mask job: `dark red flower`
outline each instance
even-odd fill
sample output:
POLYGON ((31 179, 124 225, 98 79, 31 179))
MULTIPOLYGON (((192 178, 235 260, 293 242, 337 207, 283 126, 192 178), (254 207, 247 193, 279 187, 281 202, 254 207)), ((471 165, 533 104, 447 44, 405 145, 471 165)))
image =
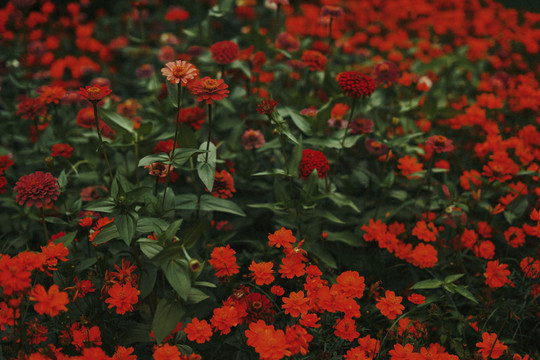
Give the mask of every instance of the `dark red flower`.
POLYGON ((234 185, 234 180, 231 174, 225 170, 216 171, 215 176, 212 193, 211 194, 215 197, 225 199, 233 197, 233 193, 236 192, 234 185))
POLYGON ((7 179, 3 176, 0 175, 0 194, 2 194, 6 192, 7 179))
POLYGON ((79 95, 92 102, 97 102, 101 100, 106 96, 112 93, 112 90, 107 86, 103 86, 96 84, 92 85, 85 88, 81 88, 77 92, 79 95))
POLYGON ((260 104, 257 105, 257 110, 256 108, 257 113, 268 115, 271 115, 278 103, 275 100, 271 99, 263 99, 260 104))
POLYGON ((72 156, 74 149, 68 144, 59 143, 53 145, 51 151, 51 157, 56 157, 60 156, 65 158, 69 158, 72 156))
POLYGON ((454 147, 452 144, 452 140, 448 139, 444 136, 440 135, 434 135, 429 138, 426 142, 426 144, 432 151, 436 151, 437 153, 453 151, 454 147))
POLYGON ((328 61, 325 55, 318 51, 314 50, 305 50, 302 55, 302 60, 306 66, 308 66, 310 70, 315 71, 324 71, 325 68, 328 61))
POLYGON ((192 94, 196 95, 199 102, 206 101, 207 104, 211 104, 214 100, 218 101, 228 96, 229 90, 227 90, 228 86, 229 85, 225 84, 223 79, 213 79, 209 77, 205 77, 202 79, 193 81, 191 89, 192 94))
POLYGON ((4 171, 6 170, 14 164, 14 163, 10 155, 4 155, 0 156, 0 174, 4 171))
MULTIPOLYGON (((153 152, 154 154, 163 153, 161 152, 168 154, 173 150, 173 141, 174 140, 170 139, 166 141, 161 141, 157 143, 154 147, 153 152)), ((176 148, 179 148, 178 144, 176 144, 176 148)))
POLYGON ((19 115, 24 119, 28 119, 32 120, 40 116, 45 116, 47 108, 45 104, 41 98, 26 98, 17 105, 17 115, 19 115))
POLYGON ((227 40, 213 44, 210 48, 212 54, 212 58, 219 64, 229 64, 238 59, 239 52, 239 48, 237 44, 231 41, 227 40))
POLYGON ((22 176, 18 181, 14 189, 17 193, 16 198, 16 202, 20 205, 26 204, 27 207, 34 205, 38 208, 40 208, 56 199, 60 193, 59 190, 58 180, 49 173, 45 173, 40 171, 31 174, 22 176))
POLYGON ((200 129, 205 120, 205 110, 197 106, 192 106, 194 107, 181 108, 179 115, 179 122, 184 123, 189 126, 194 130, 200 129))
POLYGON ((399 77, 399 70, 397 66, 392 62, 388 61, 384 61, 375 65, 373 75, 377 84, 387 84, 389 85, 395 82, 399 77))
POLYGON ((356 98, 367 97, 371 96, 375 89, 375 81, 370 77, 360 72, 356 71, 349 71, 338 74, 337 81, 342 93, 352 98, 356 98))
POLYGON ((307 179, 316 168, 318 175, 319 179, 323 179, 327 176, 329 169, 329 164, 328 160, 325 155, 321 152, 316 150, 306 149, 302 151, 302 156, 300 164, 300 178, 307 179))

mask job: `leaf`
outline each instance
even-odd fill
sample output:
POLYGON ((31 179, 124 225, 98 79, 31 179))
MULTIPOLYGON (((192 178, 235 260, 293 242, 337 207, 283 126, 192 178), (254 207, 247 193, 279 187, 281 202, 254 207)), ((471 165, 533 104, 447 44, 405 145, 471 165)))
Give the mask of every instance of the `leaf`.
POLYGON ((479 302, 469 290, 462 286, 455 286, 455 288, 456 292, 457 292, 464 297, 478 304, 479 302))
POLYGON ((64 192, 68 182, 68 179, 65 170, 62 170, 62 171, 58 177, 58 185, 60 189, 61 192, 64 192))
POLYGON ((302 156, 303 149, 302 144, 302 140, 301 138, 299 144, 295 146, 292 152, 292 156, 289 158, 288 167, 289 172, 289 176, 293 178, 297 178, 299 175, 299 169, 302 156))
POLYGON ((365 246, 365 242, 362 240, 361 236, 355 234, 349 231, 343 231, 341 232, 327 232, 328 235, 327 240, 329 241, 338 242, 342 242, 354 247, 360 247, 365 246))
POLYGON ((136 218, 137 214, 127 213, 129 214, 124 214, 116 215, 114 219, 114 224, 115 224, 121 239, 129 246, 133 237, 135 233, 136 226, 137 220, 136 218))
POLYGON ((188 297, 187 302, 191 304, 196 304, 210 298, 210 296, 209 296, 202 291, 198 289, 194 288, 191 288, 188 297))
POLYGON ((329 148, 340 149, 341 147, 341 141, 336 139, 330 138, 312 138, 304 140, 304 144, 307 145, 312 146, 325 147, 329 148))
POLYGON ((337 224, 344 224, 344 222, 338 218, 333 214, 327 210, 323 209, 315 209, 306 214, 309 218, 316 217, 318 217, 323 218, 337 224))
POLYGON ((97 245, 105 243, 113 239, 116 239, 120 237, 117 228, 114 223, 111 223, 102 228, 99 232, 95 237, 92 243, 92 244, 97 245))
MULTIPOLYGON (((202 154, 202 157, 207 152, 199 149, 187 148, 178 148, 176 149, 175 149, 173 162, 176 167, 180 167, 181 166, 194 155, 197 154, 202 154)), ((211 153, 208 157, 210 158, 211 153)))
POLYGON ((252 74, 250 69, 249 68, 243 61, 239 61, 237 60, 230 64, 230 67, 235 69, 239 69, 246 75, 248 79, 251 79, 252 78, 252 74))
POLYGON ((157 344, 161 343, 164 338, 170 334, 181 320, 185 313, 185 308, 178 302, 171 302, 164 298, 158 303, 152 323, 152 328, 157 344))
POLYGON ((345 195, 340 193, 333 192, 329 195, 329 199, 337 205, 341 207, 342 206, 347 206, 354 210, 355 212, 359 213, 360 211, 354 202, 349 197, 345 195))
POLYGON ((272 169, 274 170, 260 172, 252 174, 250 175, 253 176, 282 176, 289 177, 284 169, 272 169))
POLYGON ((465 275, 463 274, 453 274, 455 275, 450 275, 446 277, 445 276, 444 283, 448 284, 456 281, 465 275))
POLYGON ((96 200, 87 205, 85 208, 86 211, 93 211, 100 212, 111 213, 115 210, 116 206, 116 204, 113 198, 109 197, 110 198, 100 199, 96 200))
POLYGON ((247 216, 243 211, 237 204, 230 200, 225 199, 217 198, 211 195, 205 194, 201 196, 201 200, 200 209, 204 211, 217 211, 222 212, 229 213, 241 216, 247 216))
POLYGON ((180 195, 175 198, 175 209, 180 210, 196 210, 197 208, 197 202, 198 200, 196 195, 194 194, 182 194, 184 195, 180 195))
POLYGON ((195 281, 194 284, 195 286, 204 287, 215 288, 218 287, 214 284, 209 282, 201 281, 195 281))
POLYGON ((164 272, 168 281, 182 299, 187 300, 188 295, 191 288, 191 279, 190 272, 188 264, 186 260, 182 259, 183 260, 171 260, 161 266, 164 272))
MULTIPOLYGON (((198 163, 197 169, 199 177, 210 193, 212 191, 215 175, 216 163, 217 155, 216 148, 214 144, 210 143, 208 146, 209 154, 200 154, 197 159, 198 163)), ((200 145, 199 149, 206 150, 207 142, 200 145)))
POLYGON ((411 140, 417 137, 424 135, 424 133, 420 132, 411 134, 404 135, 393 139, 389 142, 390 147, 398 147, 406 144, 411 140))
POLYGON ((76 265, 75 269, 75 273, 79 273, 91 267, 95 264, 97 263, 97 259, 94 257, 90 258, 86 258, 82 260, 76 265))
POLYGON ((140 293, 141 300, 148 296, 153 290, 157 277, 157 273, 158 269, 155 267, 145 266, 141 274, 138 288, 140 293))
POLYGON ((126 346, 126 347, 132 344, 139 343, 149 342, 153 342, 154 340, 150 338, 151 327, 150 324, 144 324, 138 323, 133 326, 130 326, 126 331, 120 338, 118 341, 119 345, 126 346))
POLYGON ((433 91, 431 91, 426 95, 425 100, 423 106, 421 107, 421 111, 428 120, 432 120, 435 115, 437 111, 437 99, 435 96, 433 91))
POLYGON ((311 136, 313 132, 307 120, 301 115, 292 109, 288 107, 287 107, 279 109, 282 116, 290 116, 294 124, 305 134, 309 136, 311 136))
POLYGON ((411 289, 434 289, 442 287, 443 281, 436 279, 431 279, 429 280, 425 280, 418 282, 411 287, 411 289))
POLYGON ((164 231, 168 227, 169 223, 162 219, 148 217, 138 218, 137 224, 136 231, 140 233, 148 233, 155 232, 156 230, 160 231, 164 231))
POLYGON ((145 166, 150 165, 156 162, 165 164, 169 163, 169 157, 168 155, 164 153, 159 153, 161 154, 156 154, 148 155, 139 160, 138 166, 140 167, 144 167, 145 166))
POLYGON ((66 246, 70 244, 75 238, 77 234, 77 231, 73 231, 75 232, 71 232, 61 237, 54 240, 53 242, 56 244, 62 243, 66 246))
POLYGON ((163 250, 163 247, 157 243, 157 241, 151 239, 145 238, 137 240, 137 242, 141 245, 139 245, 142 252, 150 259, 151 259, 163 250))
POLYGON ((358 134, 360 135, 350 135, 345 138, 345 141, 343 145, 344 148, 350 148, 355 145, 358 140, 362 137, 362 134, 358 134))
POLYGON ((181 236, 181 240, 185 248, 189 248, 197 242, 201 236, 204 229, 204 226, 206 222, 202 217, 197 222, 188 228, 181 236))
POLYGON ((166 80, 167 94, 170 101, 172 105, 176 108, 178 108, 178 103, 177 105, 178 99, 178 86, 176 86, 170 83, 170 82, 166 80))
POLYGON ((101 117, 100 118, 109 126, 114 130, 119 133, 124 133, 134 135, 133 124, 132 120, 121 115, 113 111, 103 109, 100 107, 98 111, 101 117))
POLYGON ((171 223, 163 235, 163 239, 161 239, 165 241, 169 241, 173 240, 181 225, 183 221, 183 219, 179 219, 171 223))

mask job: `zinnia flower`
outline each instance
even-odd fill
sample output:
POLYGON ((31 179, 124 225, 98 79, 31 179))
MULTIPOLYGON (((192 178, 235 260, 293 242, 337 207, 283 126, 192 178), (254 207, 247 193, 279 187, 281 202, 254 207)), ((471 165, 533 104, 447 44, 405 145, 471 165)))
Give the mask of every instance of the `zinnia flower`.
POLYGON ((352 98, 356 98, 367 97, 371 96, 375 89, 375 81, 370 77, 360 72, 354 71, 341 72, 343 73, 338 74, 337 81, 342 93, 352 98))
POLYGON ((487 359, 491 358, 493 359, 497 359, 509 348, 497 339, 497 333, 491 333, 484 332, 482 335, 482 342, 477 343, 476 345, 479 349, 480 354, 482 355, 483 359, 487 359))
POLYGON ((130 282, 123 285, 118 284, 120 283, 115 283, 108 292, 109 296, 111 296, 104 301, 109 304, 108 307, 109 308, 116 306, 116 312, 119 314, 124 314, 128 311, 133 311, 133 305, 138 302, 138 296, 141 292, 132 286, 130 282))
POLYGON ((273 113, 274 109, 278 103, 275 100, 271 99, 263 99, 260 104, 258 104, 256 109, 257 113, 266 115, 270 115, 273 113))
POLYGON ((48 293, 45 289, 41 284, 37 284, 33 290, 30 293, 29 300, 38 302, 34 306, 35 311, 40 314, 47 314, 52 317, 58 315, 60 311, 68 311, 65 305, 69 303, 68 293, 59 291, 58 285, 54 284, 49 288, 48 293))
POLYGON ((324 71, 328 60, 321 52, 314 50, 305 50, 302 55, 302 60, 306 66, 308 66, 310 70, 315 71, 324 71))
POLYGON ((188 340, 195 341, 200 344, 205 342, 209 340, 212 335, 212 329, 210 325, 206 320, 199 321, 197 318, 193 318, 191 323, 187 324, 184 330, 187 336, 188 340))
POLYGON ((77 93, 78 94, 86 99, 91 102, 98 102, 108 95, 112 93, 112 90, 107 86, 102 86, 98 84, 94 84, 85 88, 81 88, 77 93))
POLYGON ((302 151, 302 156, 300 164, 300 178, 307 179, 316 168, 319 178, 323 179, 327 176, 329 169, 329 164, 328 160, 325 155, 321 152, 316 150, 306 149, 302 151))
POLYGON ((244 133, 241 138, 242 143, 243 147, 247 150, 253 149, 257 149, 263 146, 265 143, 264 135, 258 130, 249 129, 244 132, 244 133))
POLYGON ((186 86, 190 82, 198 77, 198 71, 196 67, 190 63, 182 60, 177 60, 175 61, 166 63, 164 68, 161 69, 162 75, 167 77, 171 84, 176 84, 181 83, 182 86, 186 86))
POLYGON ((231 174, 225 170, 216 171, 214 180, 213 189, 211 194, 215 197, 225 199, 233 197, 233 193, 236 192, 234 185, 234 180, 231 174))
POLYGON ((434 151, 438 153, 451 151, 455 148, 452 144, 452 140, 447 139, 445 136, 439 135, 435 135, 427 139, 426 143, 432 151, 434 151))
POLYGON ((51 149, 51 157, 58 157, 60 156, 65 158, 69 158, 72 156, 74 149, 69 144, 59 143, 58 144, 54 144, 51 149))
POLYGON ((22 176, 18 181, 14 188, 17 193, 16 200, 19 205, 23 205, 26 203, 27 207, 34 205, 38 208, 42 208, 45 204, 48 204, 57 199, 58 195, 60 194, 59 189, 58 180, 49 173, 45 173, 38 170, 37 172, 27 175, 22 176))
POLYGON ((373 75, 377 84, 385 84, 389 85, 395 82, 399 77, 399 70, 397 66, 392 62, 388 61, 384 61, 375 65, 373 75))
POLYGON ((201 102, 205 100, 207 104, 211 104, 214 100, 218 101, 228 96, 229 90, 227 90, 228 86, 229 85, 225 84, 223 79, 213 79, 209 77, 204 77, 203 79, 197 80, 193 83, 191 90, 192 93, 197 96, 197 101, 201 102))
POLYGON ((28 119, 32 120, 40 116, 45 116, 47 109, 44 102, 41 98, 27 98, 20 102, 17 106, 17 115, 19 115, 24 119, 28 119))
POLYGON ((394 320, 398 315, 402 314, 405 306, 401 305, 402 297, 400 296, 395 296, 395 292, 386 289, 385 297, 379 298, 376 306, 381 312, 384 315, 390 320, 394 320))
POLYGON ((219 64, 229 64, 238 59, 239 52, 239 48, 237 44, 231 41, 227 40, 225 41, 221 41, 213 44, 210 48, 212 54, 212 58, 219 64))

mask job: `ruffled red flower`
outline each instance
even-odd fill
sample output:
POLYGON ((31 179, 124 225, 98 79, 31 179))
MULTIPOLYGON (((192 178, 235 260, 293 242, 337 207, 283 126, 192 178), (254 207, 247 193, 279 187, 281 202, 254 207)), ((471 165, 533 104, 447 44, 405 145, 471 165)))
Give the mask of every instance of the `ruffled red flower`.
POLYGON ((26 98, 17 105, 17 115, 19 115, 24 119, 28 119, 32 120, 40 116, 45 116, 47 108, 44 102, 41 98, 26 98))
POLYGON ((189 107, 180 109, 179 120, 180 123, 184 123, 189 126, 194 130, 199 130, 201 127, 205 120, 205 114, 204 109, 197 106, 192 106, 194 107, 189 107))
POLYGON ((239 48, 237 44, 231 41, 227 40, 213 44, 210 48, 212 54, 212 58, 219 64, 229 64, 238 59, 239 53, 239 48))
POLYGON ((216 171, 214 180, 213 189, 211 194, 215 197, 225 199, 233 197, 233 193, 236 192, 234 185, 234 180, 231 174, 225 170, 216 171))
POLYGON ((315 169, 316 169, 318 173, 318 178, 323 179, 327 176, 329 169, 329 164, 328 160, 325 155, 321 152, 316 150, 306 149, 302 151, 302 156, 300 164, 300 177, 306 180, 315 169))
POLYGON ((302 55, 302 60, 306 66, 308 66, 310 70, 315 71, 324 71, 328 60, 321 52, 314 50, 305 50, 302 55))
POLYGON ((452 144, 452 140, 449 139, 444 136, 440 135, 435 135, 427 139, 426 143, 431 150, 437 152, 437 153, 453 151, 454 147, 452 144))
POLYGON ((369 97, 374 92, 375 88, 375 81, 370 77, 360 72, 354 71, 341 72, 343 73, 338 74, 337 81, 342 93, 352 98, 356 98, 369 97))
POLYGON ((213 79, 209 77, 205 77, 202 79, 194 81, 191 90, 192 94, 196 95, 199 102, 206 101, 207 104, 212 104, 213 101, 218 101, 228 96, 229 90, 227 90, 228 86, 229 85, 225 84, 223 79, 213 79))
POLYGON ((256 109, 257 113, 267 115, 271 115, 273 112, 278 103, 275 100, 271 99, 263 99, 260 104, 258 104, 256 109))
POLYGON ((60 193, 59 189, 58 180, 49 173, 45 173, 38 170, 37 172, 27 175, 22 176, 18 181, 14 188, 17 193, 16 200, 19 205, 25 205, 29 207, 34 205, 38 208, 40 208, 56 199, 60 193))
POLYGON ((73 154, 74 149, 69 144, 57 143, 59 144, 54 144, 51 149, 51 157, 58 157, 60 156, 66 158, 70 158, 73 154))
POLYGON ((112 93, 112 90, 108 86, 104 86, 97 84, 91 85, 81 89, 76 93, 83 97, 89 101, 94 102, 98 102, 108 95, 112 93))

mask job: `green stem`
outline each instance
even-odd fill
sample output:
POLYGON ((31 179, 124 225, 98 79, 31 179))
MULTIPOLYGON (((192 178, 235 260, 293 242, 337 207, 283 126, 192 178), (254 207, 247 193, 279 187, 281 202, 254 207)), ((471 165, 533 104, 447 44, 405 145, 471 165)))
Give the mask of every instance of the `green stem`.
POLYGON ((137 186, 140 186, 140 178, 138 168, 139 159, 139 155, 138 138, 135 140, 134 147, 135 165, 135 172, 136 182, 137 186))
POLYGON ((162 206, 164 206, 167 191, 170 180, 172 168, 172 164, 174 160, 176 146, 178 139, 179 130, 180 124, 180 110, 182 106, 182 94, 183 88, 181 85, 181 81, 176 85, 178 86, 177 107, 176 121, 175 128, 175 132, 173 144, 173 148, 171 152, 171 156, 170 159, 171 163, 169 165, 166 181, 164 186, 164 190, 162 202, 162 206))
POLYGON ((207 150, 205 157, 205 163, 208 163, 209 149, 209 145, 211 140, 212 124, 212 103, 208 104, 208 111, 209 125, 208 138, 206 146, 206 152, 207 150))
POLYGON ((102 136, 99 124, 98 114, 97 101, 92 101, 96 126, 96 129, 98 136, 100 144, 100 148, 102 152, 106 162, 108 171, 109 173, 111 183, 112 183, 113 177, 113 176, 110 164, 102 137, 102 136))

